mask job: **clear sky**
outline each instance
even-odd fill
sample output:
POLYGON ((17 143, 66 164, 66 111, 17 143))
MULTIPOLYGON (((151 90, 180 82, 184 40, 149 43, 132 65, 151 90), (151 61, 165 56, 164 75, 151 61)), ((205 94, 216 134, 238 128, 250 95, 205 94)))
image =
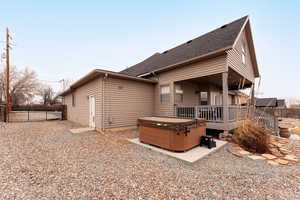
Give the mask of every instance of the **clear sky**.
POLYGON ((118 71, 137 63, 156 52, 161 52, 196 37, 222 25, 249 14, 250 18, 259 68, 262 78, 260 90, 265 97, 295 97, 300 98, 300 68, 299 64, 300 50, 300 1, 295 0, 285 1, 274 0, 264 1, 236 1, 232 0, 224 1, 174 0, 154 1, 99 1, 53 0, 49 1, 27 0, 1 1, 0 22, 0 33, 3 39, 6 26, 11 29, 15 45, 12 51, 12 64, 18 67, 28 67, 36 71, 41 80, 57 81, 63 78, 67 78, 75 80, 95 68, 102 68, 107 70, 118 71))

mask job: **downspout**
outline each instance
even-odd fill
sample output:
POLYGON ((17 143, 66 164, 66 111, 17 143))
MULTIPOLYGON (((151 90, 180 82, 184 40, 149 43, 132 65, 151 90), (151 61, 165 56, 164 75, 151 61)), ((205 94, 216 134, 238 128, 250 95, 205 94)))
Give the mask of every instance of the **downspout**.
MULTIPOLYGON (((155 117, 156 113, 156 105, 157 107, 156 102, 156 97, 155 99, 156 96, 155 91, 155 87, 154 89, 153 104, 153 110, 154 108, 152 115, 154 115, 155 117)), ((151 73, 155 78, 155 80, 156 78, 158 82, 159 78, 158 78, 156 73, 153 71, 151 73)))
POLYGON ((104 128, 105 124, 105 86, 106 80, 108 76, 108 74, 106 73, 102 80, 102 128, 101 128, 103 132, 105 130, 105 126, 104 128))

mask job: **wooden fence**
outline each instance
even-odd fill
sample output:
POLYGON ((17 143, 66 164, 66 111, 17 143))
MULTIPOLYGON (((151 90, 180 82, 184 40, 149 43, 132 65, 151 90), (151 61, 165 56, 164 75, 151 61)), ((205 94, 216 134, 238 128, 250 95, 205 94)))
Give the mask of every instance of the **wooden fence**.
POLYGON ((298 108, 263 108, 259 110, 263 110, 263 111, 274 115, 281 118, 293 118, 300 119, 300 109, 298 108))
POLYGON ((6 120, 6 109, 5 105, 0 105, 0 122, 5 122, 6 120))

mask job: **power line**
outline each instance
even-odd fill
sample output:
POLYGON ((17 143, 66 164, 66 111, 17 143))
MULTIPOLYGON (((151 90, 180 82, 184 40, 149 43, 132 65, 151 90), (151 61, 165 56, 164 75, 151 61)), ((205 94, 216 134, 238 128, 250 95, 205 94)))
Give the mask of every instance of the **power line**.
POLYGON ((59 83, 61 83, 61 80, 57 81, 47 80, 43 80, 39 79, 39 81, 46 82, 59 83))

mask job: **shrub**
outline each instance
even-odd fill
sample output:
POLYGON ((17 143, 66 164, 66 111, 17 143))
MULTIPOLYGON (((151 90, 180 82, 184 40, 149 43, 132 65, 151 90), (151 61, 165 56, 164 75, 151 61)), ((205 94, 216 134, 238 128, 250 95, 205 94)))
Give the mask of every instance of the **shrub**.
POLYGON ((237 143, 238 144, 245 149, 251 152, 258 153, 269 153, 270 151, 269 147, 270 141, 270 132, 260 126, 260 125, 256 124, 249 120, 246 120, 246 121, 233 131, 233 136, 232 138, 233 142, 237 143))

